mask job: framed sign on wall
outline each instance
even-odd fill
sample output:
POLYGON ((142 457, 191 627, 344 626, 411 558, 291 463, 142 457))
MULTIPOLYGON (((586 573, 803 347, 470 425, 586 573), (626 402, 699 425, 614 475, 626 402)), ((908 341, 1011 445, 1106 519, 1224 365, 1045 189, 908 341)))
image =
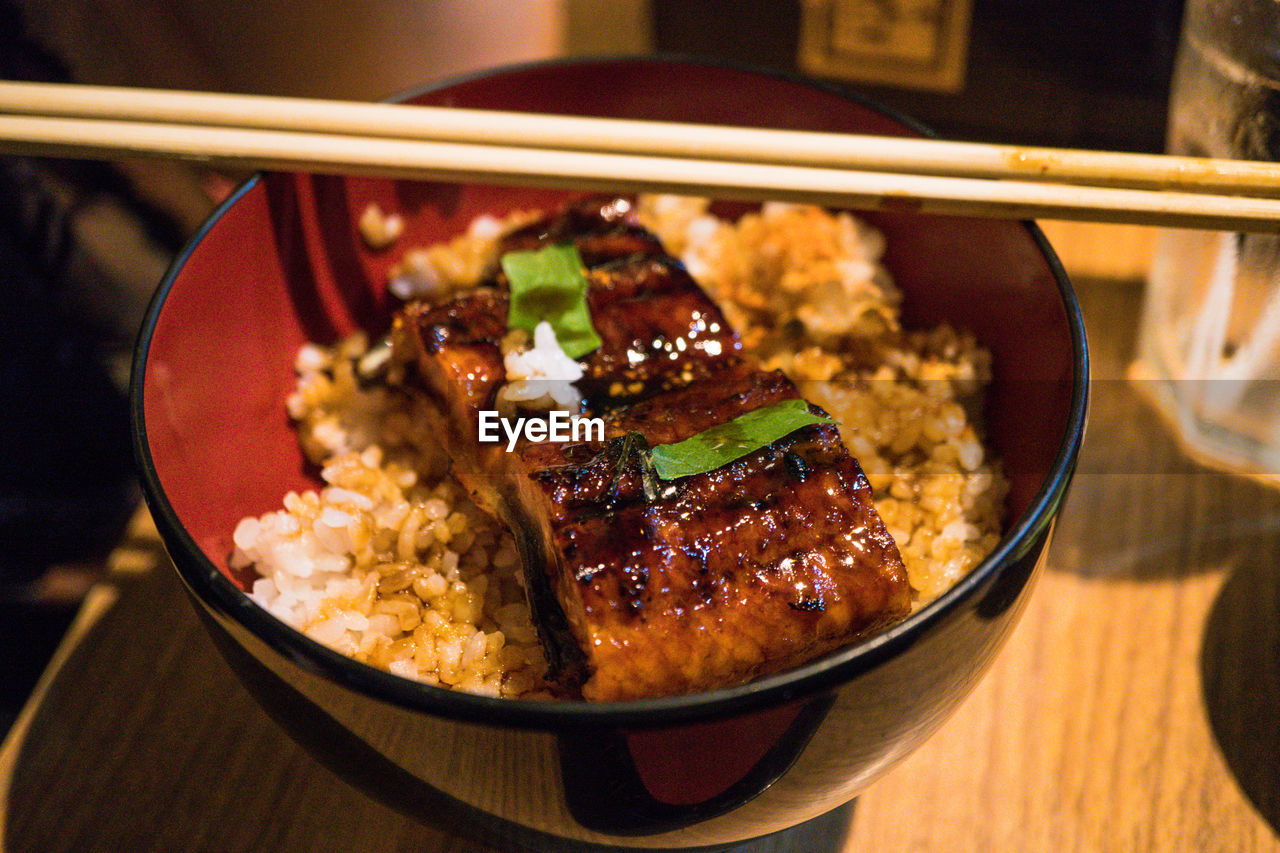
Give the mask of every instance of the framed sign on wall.
POLYGON ((798 59, 801 69, 816 75, 858 82, 948 92, 959 91, 964 83, 972 0, 803 0, 798 59))

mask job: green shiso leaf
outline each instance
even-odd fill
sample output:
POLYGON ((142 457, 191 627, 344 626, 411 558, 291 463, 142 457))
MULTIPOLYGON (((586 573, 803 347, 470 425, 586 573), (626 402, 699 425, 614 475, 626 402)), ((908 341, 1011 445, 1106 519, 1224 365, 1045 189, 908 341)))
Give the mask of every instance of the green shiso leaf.
POLYGON ((549 322, 560 346, 569 357, 577 359, 600 347, 602 342, 592 324, 586 297, 588 285, 580 255, 574 245, 553 245, 534 251, 509 252, 501 257, 500 263, 508 278, 510 289, 509 328, 525 330, 532 334, 539 322, 549 322))
POLYGON ((708 429, 680 442, 654 446, 651 451, 652 459, 660 478, 669 480, 712 471, 768 445, 804 426, 833 422, 830 418, 810 413, 807 401, 789 400, 749 412, 723 424, 708 429))

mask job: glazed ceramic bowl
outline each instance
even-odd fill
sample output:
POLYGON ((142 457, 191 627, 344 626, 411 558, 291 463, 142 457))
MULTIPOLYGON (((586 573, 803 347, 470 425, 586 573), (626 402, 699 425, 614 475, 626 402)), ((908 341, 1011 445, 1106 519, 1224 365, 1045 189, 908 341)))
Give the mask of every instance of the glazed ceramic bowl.
MULTIPOLYGON (((1040 232, 1030 223, 920 216, 889 209, 865 214, 888 238, 886 264, 905 295, 907 326, 949 323, 971 330, 994 355, 995 377, 987 413, 989 438, 1011 481, 1005 537, 986 561, 933 603, 878 636, 786 672, 715 692, 612 704, 495 699, 438 689, 362 665, 309 640, 252 603, 227 564, 237 520, 277 508, 286 491, 315 487, 285 413, 295 351, 307 340, 331 341, 358 328, 384 330, 393 307, 383 285, 395 253, 370 252, 353 225, 371 200, 406 215, 403 246, 453 237, 479 214, 555 205, 569 194, 488 186, 275 174, 252 179, 219 209, 176 261, 155 297, 137 347, 133 394, 134 437, 148 502, 175 564, 213 638, 262 705, 298 740, 346 779, 426 820, 497 833, 537 847, 715 847, 786 829, 845 803, 925 739, 973 687, 1013 628, 1044 554, 1076 460, 1084 424, 1087 360, 1079 309, 1061 268, 1040 232)), ((717 64, 662 59, 551 62, 496 71, 427 88, 409 99, 426 104, 915 136, 918 128, 865 102, 811 82, 717 64)))

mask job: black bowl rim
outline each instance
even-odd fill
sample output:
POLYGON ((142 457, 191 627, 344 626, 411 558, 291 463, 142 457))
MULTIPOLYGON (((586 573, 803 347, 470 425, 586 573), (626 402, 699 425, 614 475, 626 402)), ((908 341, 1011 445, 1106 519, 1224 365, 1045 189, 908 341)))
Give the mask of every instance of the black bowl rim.
MULTIPOLYGON (((226 212, 262 178, 260 173, 249 178, 217 208, 174 259, 150 302, 134 351, 130 399, 132 442, 146 501, 179 574, 192 596, 220 618, 231 620, 306 671, 388 704, 452 719, 509 727, 553 730, 574 727, 650 727, 702 721, 772 706, 836 687, 907 649, 981 592, 1002 567, 1022 557, 1052 521, 1074 471, 1086 421, 1089 361, 1081 311, 1065 271, 1041 230, 1031 220, 1022 223, 1048 263, 1063 302, 1072 341, 1074 377, 1066 430, 1049 473, 1028 509, 987 558, 941 596, 901 622, 857 644, 828 654, 802 666, 735 686, 705 692, 630 701, 594 703, 576 700, 523 700, 482 696, 419 683, 353 660, 309 638, 255 604, 210 561, 182 525, 163 490, 147 443, 143 388, 150 345, 168 295, 190 255, 226 212)), ((667 54, 643 56, 569 57, 515 64, 452 77, 400 94, 391 100, 406 99, 475 80, 547 67, 602 64, 691 65, 756 74, 823 90, 888 116, 927 136, 937 135, 914 120, 841 87, 793 73, 714 58, 667 54)))

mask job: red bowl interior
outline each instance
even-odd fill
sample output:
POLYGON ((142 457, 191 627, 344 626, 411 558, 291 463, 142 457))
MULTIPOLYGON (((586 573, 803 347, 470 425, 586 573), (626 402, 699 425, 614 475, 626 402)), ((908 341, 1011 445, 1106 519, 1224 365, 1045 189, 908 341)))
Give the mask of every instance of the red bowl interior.
MULTIPOLYGON (((205 555, 225 572, 234 528, 242 517, 276 509, 287 491, 315 486, 285 412, 295 352, 307 340, 332 341, 363 326, 376 334, 386 327, 392 307, 385 293, 386 271, 404 247, 456 236, 476 215, 555 205, 566 193, 485 186, 270 174, 248 186, 189 250, 162 299, 145 359, 142 400, 147 446, 159 484, 182 525, 205 555), (353 223, 371 200, 406 217, 406 235, 388 252, 370 252, 359 238, 353 223)), ((887 266, 905 295, 907 325, 923 326, 945 321, 972 331, 994 353, 996 376, 988 411, 989 439, 1013 484, 1006 509, 1011 523, 1024 514, 1049 473, 1069 428, 1074 356, 1069 321, 1050 261, 1027 226, 1012 222, 874 212, 865 215, 888 238, 887 266)), ((815 85, 735 69, 692 64, 623 61, 539 66, 468 80, 412 98, 425 104, 915 136, 915 131, 887 115, 815 85)))

